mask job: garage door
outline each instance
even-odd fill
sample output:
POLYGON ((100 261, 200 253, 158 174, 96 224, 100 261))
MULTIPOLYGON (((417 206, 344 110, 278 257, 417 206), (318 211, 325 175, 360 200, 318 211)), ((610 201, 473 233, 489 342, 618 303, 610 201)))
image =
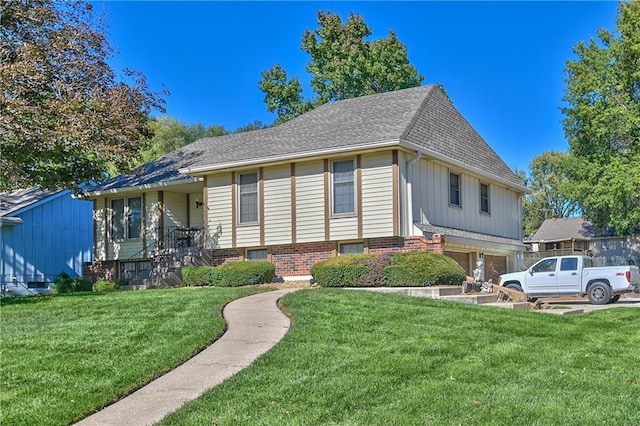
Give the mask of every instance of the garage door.
POLYGON ((484 255, 485 280, 492 279, 493 283, 498 283, 499 275, 507 273, 507 258, 504 256, 500 256, 484 255))
POLYGON ((470 259, 469 253, 451 252, 445 251, 445 255, 455 260, 464 270, 467 275, 471 276, 470 259))

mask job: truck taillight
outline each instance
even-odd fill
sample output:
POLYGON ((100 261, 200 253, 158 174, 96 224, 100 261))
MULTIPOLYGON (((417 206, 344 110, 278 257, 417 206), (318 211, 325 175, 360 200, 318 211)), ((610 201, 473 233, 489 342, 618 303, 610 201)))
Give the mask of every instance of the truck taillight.
POLYGON ((629 270, 627 270, 625 274, 626 276, 626 280, 627 278, 628 283, 631 283, 631 271, 629 270))

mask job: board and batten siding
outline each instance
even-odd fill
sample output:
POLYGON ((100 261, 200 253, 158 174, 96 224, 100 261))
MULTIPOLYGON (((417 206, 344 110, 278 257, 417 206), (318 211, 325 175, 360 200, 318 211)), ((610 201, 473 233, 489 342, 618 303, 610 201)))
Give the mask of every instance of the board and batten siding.
POLYGON ((393 235, 393 225, 394 221, 393 214, 394 210, 392 156, 391 151, 362 156, 362 174, 361 178, 362 194, 362 226, 363 238, 373 238, 393 235))
POLYGON ((264 245, 288 244, 292 242, 291 221, 291 165, 280 166, 271 167, 263 169, 264 189, 264 194, 263 217, 261 218, 264 228, 264 245))
POLYGON ((440 226, 455 228, 486 234, 516 239, 520 239, 519 194, 499 184, 471 175, 463 170, 454 168, 449 168, 433 161, 422 159, 413 165, 412 186, 413 210, 413 222, 422 222, 440 226), (461 186, 460 191, 461 207, 449 206, 449 172, 459 174, 461 186), (489 184, 489 192, 490 214, 480 213, 480 183, 489 184))
POLYGON ((325 208, 324 203, 324 165, 322 160, 309 162, 297 163, 295 167, 296 181, 296 215, 297 233, 296 240, 298 243, 319 241, 324 241, 325 237, 324 233, 325 221, 324 212, 325 208))
POLYGON ((207 220, 209 235, 214 235, 219 227, 221 231, 221 235, 219 235, 216 248, 228 248, 232 247, 233 226, 232 211, 232 177, 231 173, 222 173, 208 176, 206 180, 207 187, 206 189, 207 193, 208 213, 207 220))

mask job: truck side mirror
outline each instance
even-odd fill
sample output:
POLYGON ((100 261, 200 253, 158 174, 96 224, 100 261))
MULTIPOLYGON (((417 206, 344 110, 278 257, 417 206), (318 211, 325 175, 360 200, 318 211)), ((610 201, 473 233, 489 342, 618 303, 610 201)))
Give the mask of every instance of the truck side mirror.
POLYGON ((533 270, 532 268, 528 268, 528 272, 532 277, 533 275, 533 270))

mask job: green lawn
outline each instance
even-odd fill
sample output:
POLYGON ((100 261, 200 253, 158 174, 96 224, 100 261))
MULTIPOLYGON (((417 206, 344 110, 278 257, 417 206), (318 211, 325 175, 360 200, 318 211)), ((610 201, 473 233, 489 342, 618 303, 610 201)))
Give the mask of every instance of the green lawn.
POLYGON ((78 420, 137 388, 196 354, 224 332, 225 326, 221 313, 223 306, 231 300, 261 291, 257 289, 219 288, 187 288, 172 290, 153 290, 133 292, 94 293, 10 299, 3 299, 0 306, 1 345, 0 378, 0 424, 4 426, 15 425, 64 425, 78 420))
POLYGON ((292 327, 284 340, 250 367, 165 419, 166 425, 459 425, 640 425, 640 335, 640 309, 620 308, 567 317, 533 312, 522 312, 442 301, 337 289, 302 290, 285 297, 281 303, 292 318, 292 327))

